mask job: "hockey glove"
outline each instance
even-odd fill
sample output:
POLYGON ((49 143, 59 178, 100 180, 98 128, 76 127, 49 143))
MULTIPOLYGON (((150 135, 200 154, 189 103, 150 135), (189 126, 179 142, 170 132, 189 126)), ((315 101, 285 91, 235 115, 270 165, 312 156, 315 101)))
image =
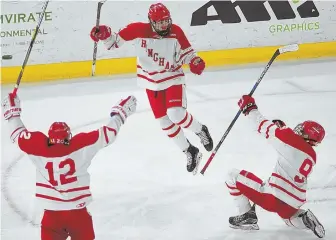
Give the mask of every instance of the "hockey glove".
POLYGON ((199 57, 193 57, 195 58, 191 59, 189 66, 191 72, 198 75, 201 75, 203 71, 205 68, 205 62, 199 57))
POLYGON ((250 111, 254 109, 258 109, 257 104, 256 106, 254 98, 248 95, 243 95, 239 101, 238 104, 242 112, 245 116, 249 114, 250 111))
POLYGON ((19 98, 12 93, 10 93, 3 99, 2 103, 2 107, 4 115, 4 119, 7 120, 8 120, 13 117, 17 117, 20 116, 21 112, 21 109, 20 102, 19 98))
POLYGON ((126 120, 126 118, 133 114, 136 110, 137 104, 137 99, 133 96, 129 96, 125 99, 121 99, 116 105, 112 107, 110 115, 112 117, 117 114, 121 117, 123 124, 126 120))
POLYGON ((283 121, 278 119, 275 119, 271 121, 277 126, 277 127, 281 129, 281 128, 286 127, 286 125, 283 121))
POLYGON ((90 33, 90 36, 93 41, 98 42, 100 40, 104 40, 108 39, 111 35, 111 28, 108 26, 104 25, 100 25, 98 29, 95 27, 93 27, 90 33))

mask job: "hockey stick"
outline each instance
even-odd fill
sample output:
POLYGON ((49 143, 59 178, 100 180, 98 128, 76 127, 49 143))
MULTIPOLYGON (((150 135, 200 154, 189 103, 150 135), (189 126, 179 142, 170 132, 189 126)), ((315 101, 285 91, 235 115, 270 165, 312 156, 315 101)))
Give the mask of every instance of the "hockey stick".
MULTIPOLYGON (((92 71, 91 76, 93 76, 95 75, 96 63, 97 50, 98 42, 94 42, 93 58, 92 67, 92 71)), ((96 25, 96 33, 97 33, 99 29, 100 17, 100 16, 102 5, 107 1, 105 0, 103 1, 98 2, 97 12, 96 25)))
MULTIPOLYGON (((252 95, 265 75, 272 64, 276 58, 280 55, 284 53, 296 51, 300 48, 297 44, 291 44, 293 45, 288 45, 277 49, 274 53, 272 57, 267 64, 264 69, 259 78, 253 87, 250 93, 249 92, 249 96, 253 96, 252 95)), ((239 117, 241 113, 240 109, 230 124, 228 128, 215 148, 204 166, 200 173, 204 175, 204 173, 215 156, 217 152, 227 136, 234 125, 236 121, 239 117)))
POLYGON ((19 75, 13 91, 13 95, 16 96, 24 71, 25 67, 27 63, 36 38, 42 22, 49 2, 49 0, 47 0, 44 5, 42 9, 42 12, 39 19, 34 33, 31 41, 26 55, 24 61, 19 75))

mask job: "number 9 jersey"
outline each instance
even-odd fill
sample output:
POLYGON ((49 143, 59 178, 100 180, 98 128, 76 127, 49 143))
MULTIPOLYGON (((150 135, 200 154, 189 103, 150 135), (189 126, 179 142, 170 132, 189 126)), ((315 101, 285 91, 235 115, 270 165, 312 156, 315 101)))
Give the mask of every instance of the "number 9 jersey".
POLYGON ((257 110, 254 110, 249 113, 248 117, 252 119, 256 126, 258 133, 264 136, 272 145, 278 153, 276 165, 270 177, 264 187, 264 193, 268 193, 273 195, 294 208, 298 208, 304 204, 306 200, 307 179, 311 173, 316 162, 316 153, 312 146, 305 141, 305 139, 297 134, 291 129, 285 126, 278 126, 276 122, 265 119, 261 113, 257 110))
POLYGON ((11 139, 18 144, 19 148, 28 155, 36 167, 36 196, 42 208, 50 210, 67 210, 83 208, 87 206, 92 200, 90 189, 90 177, 88 170, 92 160, 99 150, 113 143, 122 124, 121 118, 116 115, 110 119, 108 124, 94 131, 86 133, 80 133, 72 137, 70 145, 58 144, 52 145, 48 144, 48 138, 43 132, 31 132, 27 130, 19 117, 10 119, 9 124, 12 132, 11 139))

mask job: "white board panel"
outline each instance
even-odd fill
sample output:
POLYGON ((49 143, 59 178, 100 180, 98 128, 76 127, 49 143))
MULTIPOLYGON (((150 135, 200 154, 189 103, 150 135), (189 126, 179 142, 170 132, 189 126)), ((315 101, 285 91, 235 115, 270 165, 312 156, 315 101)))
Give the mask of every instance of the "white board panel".
MULTIPOLYGON (((336 41, 336 1, 310 1, 309 5, 304 1, 294 1, 280 1, 288 4, 282 5, 268 1, 264 1, 256 6, 255 1, 248 1, 250 5, 242 5, 236 1, 209 1, 163 1, 170 10, 174 24, 180 25, 197 51, 253 47, 258 46, 283 45, 293 43, 336 41), (200 25, 207 16, 215 20, 208 20, 205 25, 200 25), (205 5, 205 11, 197 10, 205 5)), ((50 2, 39 34, 30 57, 28 64, 45 64, 52 63, 91 60, 93 51, 93 43, 89 36, 91 28, 95 25, 96 17, 97 1, 54 1, 50 2)), ((2 66, 21 66, 30 42, 32 32, 36 25, 44 1, 22 1, 1 1, 1 55, 13 55, 12 60, 2 60, 2 66)), ((115 32, 129 23, 139 21, 147 22, 147 14, 149 5, 155 1, 107 1, 102 8, 101 17, 101 24, 110 25, 115 32)), ((131 42, 114 51, 107 51, 101 43, 98 49, 98 59, 128 57, 135 56, 133 43, 131 42)))

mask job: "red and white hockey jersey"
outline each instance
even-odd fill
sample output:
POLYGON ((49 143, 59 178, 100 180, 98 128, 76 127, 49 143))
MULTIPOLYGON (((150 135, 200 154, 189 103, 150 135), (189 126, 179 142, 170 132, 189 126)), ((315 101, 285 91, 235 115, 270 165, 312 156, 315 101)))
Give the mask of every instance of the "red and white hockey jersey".
POLYGON ((135 40, 135 44, 137 53, 137 69, 138 85, 147 89, 154 90, 162 90, 174 85, 183 84, 185 83, 184 74, 182 67, 183 64, 189 64, 192 58, 196 56, 196 54, 183 31, 179 26, 172 24, 170 33, 167 37, 162 37, 153 30, 150 23, 135 22, 128 25, 117 33, 112 33, 111 37, 103 41, 108 50, 118 48, 125 42, 135 40))
POLYGON ((314 166, 316 163, 316 154, 312 146, 305 142, 301 136, 295 134, 293 130, 287 127, 279 128, 271 121, 264 118, 258 110, 252 110, 248 116, 255 122, 257 131, 267 139, 274 147, 278 153, 277 163, 271 176, 264 187, 264 192, 272 194, 282 201, 295 208, 298 208, 304 204, 306 200, 307 179, 312 171, 314 166))
POLYGON ((92 200, 90 189, 90 177, 88 170, 92 160, 99 150, 113 143, 122 124, 120 119, 117 116, 112 118, 108 124, 102 127, 97 130, 86 133, 79 133, 72 138, 68 146, 59 144, 48 146, 48 137, 41 132, 31 132, 27 130, 19 117, 15 117, 9 120, 9 125, 11 129, 11 139, 18 144, 19 148, 29 156, 36 168, 36 196, 41 207, 50 210, 68 210, 86 207, 92 200))

